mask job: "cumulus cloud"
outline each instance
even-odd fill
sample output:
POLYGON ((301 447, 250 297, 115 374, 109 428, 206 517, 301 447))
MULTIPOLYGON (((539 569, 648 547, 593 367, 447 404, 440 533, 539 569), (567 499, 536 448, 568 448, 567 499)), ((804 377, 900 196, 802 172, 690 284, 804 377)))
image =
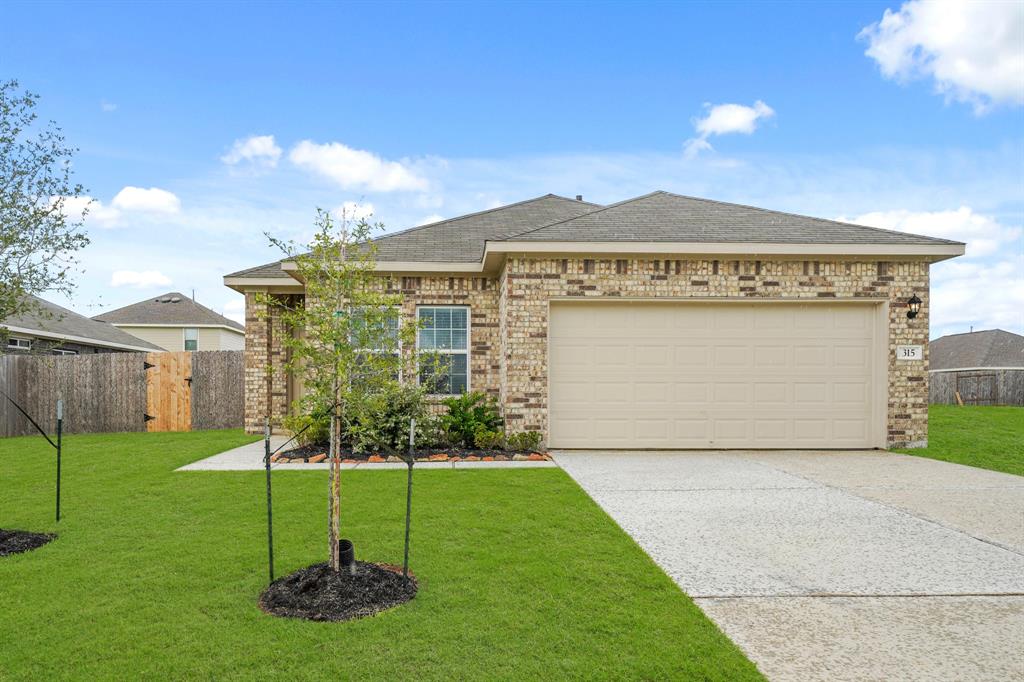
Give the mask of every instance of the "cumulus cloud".
POLYGON ((156 187, 145 188, 126 186, 114 197, 111 203, 112 207, 121 211, 151 213, 172 214, 180 212, 181 203, 177 196, 168 191, 156 187))
POLYGON ((962 241, 967 244, 965 256, 935 264, 931 271, 931 308, 933 337, 951 333, 967 331, 970 327, 981 328, 999 327, 1014 331, 1024 329, 1024 245, 1021 228, 1004 226, 993 217, 977 213, 969 207, 963 206, 956 210, 925 212, 902 210, 872 212, 855 217, 848 222, 962 241))
POLYGON ((697 136, 688 140, 684 146, 684 153, 687 158, 693 158, 703 151, 709 151, 714 149, 707 139, 712 136, 730 134, 752 134, 756 129, 759 122, 775 115, 774 110, 759 99, 751 106, 729 103, 717 105, 705 104, 707 111, 706 115, 693 121, 697 136))
POLYGON ((276 143, 273 135, 256 136, 254 135, 247 138, 235 140, 231 149, 220 158, 222 162, 231 166, 235 166, 244 162, 256 167, 275 168, 282 154, 282 150, 276 143))
POLYGON ((344 189, 357 189, 381 192, 426 190, 428 182, 416 172, 407 161, 388 161, 368 151, 354 149, 338 142, 319 144, 305 139, 290 150, 289 159, 300 168, 332 180, 344 189))
POLYGON ((343 217, 349 220, 359 220, 368 218, 374 214, 374 205, 371 203, 363 203, 352 201, 346 201, 334 209, 335 210, 331 213, 339 218, 343 217))
POLYGON ((159 286, 166 286, 172 283, 171 279, 159 271, 155 270, 136 271, 124 270, 120 270, 113 273, 109 284, 113 287, 119 287, 148 288, 159 286))
MULTIPOLYGON (((117 222, 120 216, 119 210, 104 205, 101 201, 88 196, 81 196, 77 197, 62 197, 61 211, 68 219, 76 221, 82 219, 83 215, 89 224, 104 228, 113 227, 117 222)), ((51 205, 59 200, 55 197, 51 199, 51 205)))
POLYGON ((914 0, 903 4, 897 12, 886 8, 881 20, 865 27, 857 36, 868 43, 866 55, 874 59, 885 77, 901 82, 919 78, 932 79, 936 90, 948 98, 972 104, 977 115, 997 104, 1024 104, 1024 3, 1012 0, 914 0))
POLYGON ((118 106, 116 103, 113 103, 106 100, 101 100, 100 107, 103 112, 109 113, 117 110, 118 106))

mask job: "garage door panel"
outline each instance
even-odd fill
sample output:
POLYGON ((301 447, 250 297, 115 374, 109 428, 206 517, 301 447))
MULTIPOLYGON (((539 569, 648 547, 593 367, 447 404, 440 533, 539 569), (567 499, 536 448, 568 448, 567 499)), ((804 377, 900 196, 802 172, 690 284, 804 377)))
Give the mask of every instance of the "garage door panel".
POLYGON ((685 448, 804 447, 871 447, 881 419, 874 415, 877 308, 869 304, 743 304, 603 302, 552 304, 549 328, 550 372, 549 440, 552 447, 685 448))

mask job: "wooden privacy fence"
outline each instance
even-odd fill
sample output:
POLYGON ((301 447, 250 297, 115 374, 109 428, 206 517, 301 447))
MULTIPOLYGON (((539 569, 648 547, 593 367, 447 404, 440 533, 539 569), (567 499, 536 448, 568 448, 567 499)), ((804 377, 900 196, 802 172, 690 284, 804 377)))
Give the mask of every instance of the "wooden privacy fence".
POLYGON ((971 370, 940 370, 931 372, 929 377, 930 403, 950 404, 1024 406, 1024 369, 1006 368, 971 370), (960 402, 956 401, 959 394, 960 402))
MULTIPOLYGON (((64 433, 83 433, 142 431, 181 431, 241 427, 243 423, 244 395, 244 369, 242 351, 200 351, 196 352, 120 353, 68 356, 0 355, 0 388, 16 401, 45 428, 53 428, 57 399, 64 400, 64 433)), ((32 426, 5 398, 0 403, 0 437, 34 434, 32 426)))

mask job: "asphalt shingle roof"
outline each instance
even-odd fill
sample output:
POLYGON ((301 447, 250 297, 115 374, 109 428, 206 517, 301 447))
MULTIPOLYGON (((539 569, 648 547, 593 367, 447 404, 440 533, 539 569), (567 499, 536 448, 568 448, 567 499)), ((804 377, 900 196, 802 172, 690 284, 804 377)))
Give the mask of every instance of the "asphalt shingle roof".
POLYGON ((177 292, 162 294, 124 307, 95 316, 91 319, 109 323, 129 325, 134 324, 204 325, 221 325, 244 331, 244 326, 233 320, 229 319, 177 292))
POLYGON ((930 370, 938 370, 983 367, 1001 367, 1024 368, 1024 336, 997 329, 944 336, 930 343, 930 370))
MULTIPOLYGON (((720 242, 745 243, 939 245, 952 245, 958 242, 699 198, 660 191, 607 206, 578 201, 550 194, 533 199, 414 228, 375 239, 378 262, 480 262, 487 241, 651 242, 709 243, 720 242)), ((277 261, 226 275, 235 278, 290 278, 277 261)))
POLYGON ((857 225, 658 191, 647 195, 615 204, 515 236, 516 241, 664 242, 700 243, 731 242, 823 244, 957 244, 957 242, 857 225))
POLYGON ((95 340, 99 346, 109 346, 143 348, 159 351, 163 349, 104 322, 88 318, 56 304, 33 296, 38 309, 22 315, 12 316, 0 322, 0 326, 17 327, 35 331, 42 337, 49 337, 53 335, 72 336, 95 340))

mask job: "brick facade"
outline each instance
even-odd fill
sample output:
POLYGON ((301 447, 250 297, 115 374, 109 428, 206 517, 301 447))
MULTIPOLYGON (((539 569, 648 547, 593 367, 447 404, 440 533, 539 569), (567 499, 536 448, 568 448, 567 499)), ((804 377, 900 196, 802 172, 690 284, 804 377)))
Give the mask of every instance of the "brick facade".
MULTIPOLYGON (((528 258, 509 258, 499 276, 395 276, 382 280, 388 288, 403 293, 403 313, 412 317, 417 305, 466 305, 471 308, 470 388, 498 396, 510 431, 532 430, 547 431, 547 335, 549 302, 552 298, 593 297, 788 299, 869 299, 889 302, 887 441, 890 447, 925 445, 927 438, 928 372, 927 365, 929 269, 924 261, 888 262, 838 259, 825 261, 767 260, 528 258), (925 346, 925 361, 896 362, 895 347, 904 344, 925 346), (915 293, 925 302, 917 319, 906 318, 906 301, 915 293)), ((277 425, 288 408, 287 380, 279 369, 284 361, 279 337, 287 331, 260 309, 252 293, 246 294, 246 430, 261 431, 263 416, 269 411, 277 425)))

